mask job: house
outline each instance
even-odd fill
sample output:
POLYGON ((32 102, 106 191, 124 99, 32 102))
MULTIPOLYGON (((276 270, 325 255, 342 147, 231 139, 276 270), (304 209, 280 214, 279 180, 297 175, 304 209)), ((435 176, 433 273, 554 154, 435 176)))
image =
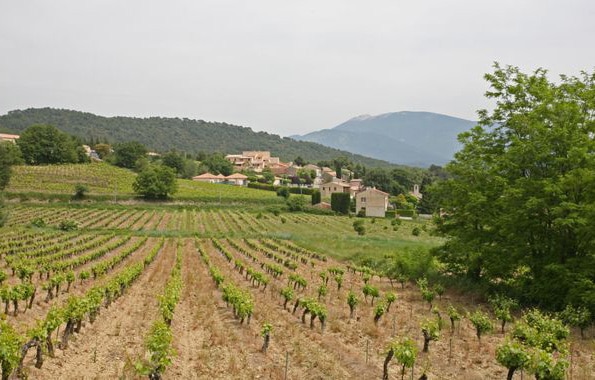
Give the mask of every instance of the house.
POLYGON ((389 194, 381 191, 374 188, 369 188, 356 194, 356 213, 359 213, 363 208, 365 211, 365 217, 385 217, 385 213, 388 207, 388 202, 389 194))
POLYGON ((19 135, 7 134, 0 133, 0 142, 9 142, 16 143, 16 140, 20 138, 20 136, 19 135))
POLYGON ((350 185, 350 191, 353 197, 359 192, 363 190, 364 188, 362 179, 351 179, 349 183, 350 185))
POLYGON ((224 181, 225 181, 225 176, 221 175, 222 174, 215 175, 208 172, 194 177, 193 176, 192 180, 201 182, 212 183, 220 183, 224 181))
POLYGON ((320 191, 322 197, 330 197, 332 193, 350 193, 351 186, 347 183, 339 181, 331 181, 320 185, 320 191))
POLYGON ((226 182, 234 185, 243 186, 247 184, 247 179, 249 178, 245 175, 239 173, 235 173, 225 177, 226 182))
POLYGON ((257 172, 261 172, 265 168, 274 166, 280 164, 280 161, 278 157, 272 157, 269 151, 244 151, 241 155, 235 154, 231 154, 224 157, 232 163, 237 170, 247 169, 251 169, 257 172))

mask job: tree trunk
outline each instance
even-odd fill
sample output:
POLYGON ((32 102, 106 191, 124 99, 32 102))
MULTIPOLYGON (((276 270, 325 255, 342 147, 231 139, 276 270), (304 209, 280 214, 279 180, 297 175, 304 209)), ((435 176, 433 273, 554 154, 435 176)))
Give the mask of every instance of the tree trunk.
POLYGON ((354 306, 350 306, 350 319, 353 319, 354 315, 355 308, 354 306))
POLYGON ((267 333, 264 337, 264 341, 262 349, 262 352, 266 354, 269 345, 270 339, 270 335, 267 333))
POLYGON ((295 313, 299 305, 299 299, 297 300, 296 301, 293 308, 292 314, 296 314, 295 313))
POLYGON ((48 333, 48 335, 46 338, 46 346, 48 351, 48 355, 52 358, 54 358, 55 357, 53 343, 51 337, 51 333, 48 333))
POLYGON ((285 299, 283 306, 284 310, 286 310, 286 307, 289 300, 287 299, 285 299))
POLYGON ((507 378, 507 380, 512 380, 514 375, 515 370, 516 372, 516 367, 512 367, 508 369, 507 378))
POLYGON ((311 313, 310 318, 310 328, 313 329, 314 325, 314 320, 316 319, 316 315, 315 313, 311 313))
POLYGON ((424 334, 424 344, 423 349, 422 351, 427 353, 429 349, 429 345, 430 339, 428 335, 426 334, 424 334))
POLYGON ((307 310, 304 310, 302 316, 301 320, 304 325, 305 323, 305 318, 308 312, 307 310))
POLYGON ((9 304, 10 300, 6 300, 5 303, 5 307, 4 314, 8 315, 9 309, 9 304))
POLYGON ((24 376, 23 369, 24 360, 28 352, 28 351, 31 347, 38 346, 39 348, 39 342, 35 339, 32 340, 24 344, 23 345, 20 350, 20 354, 21 354, 19 362, 16 371, 16 377, 21 379, 22 378, 26 378, 26 376, 24 376))
POLYGON ((80 333, 80 332, 82 325, 82 319, 79 319, 78 321, 77 319, 74 330, 76 333, 80 333))
POLYGON ((73 321, 72 320, 68 320, 66 327, 63 334, 61 342, 60 341, 59 347, 63 350, 64 350, 69 347, 68 346, 68 341, 73 329, 74 325, 73 321))
POLYGON ((14 312, 15 317, 18 313, 18 300, 15 299, 13 300, 14 312))
POLYGON ((31 296, 28 304, 28 308, 31 309, 35 298, 37 288, 34 288, 34 290, 31 296))
POLYGON ((68 282, 67 288, 66 292, 68 293, 71 285, 71 282, 68 282))
POLYGON ((505 326, 506 322, 505 320, 502 320, 501 327, 501 331, 503 335, 505 331, 505 326))
POLYGON ((36 349, 36 358, 35 367, 39 369, 42 367, 44 361, 43 354, 43 348, 41 342, 38 342, 36 349))
POLYGON ((384 380, 388 380, 388 368, 389 364, 392 359, 394 355, 394 351, 392 349, 388 351, 388 352, 383 365, 383 375, 382 379, 384 380))
POLYGON ((450 319, 451 323, 451 335, 453 335, 455 330, 455 319, 451 317, 450 319))

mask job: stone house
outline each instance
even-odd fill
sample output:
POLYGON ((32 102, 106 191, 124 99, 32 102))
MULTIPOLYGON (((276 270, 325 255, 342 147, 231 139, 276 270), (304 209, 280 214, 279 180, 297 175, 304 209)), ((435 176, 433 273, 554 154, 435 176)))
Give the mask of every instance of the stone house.
POLYGON ((356 213, 359 213, 363 208, 365 211, 365 217, 385 217, 385 213, 388 207, 388 202, 389 194, 381 191, 374 188, 369 188, 356 194, 356 213))

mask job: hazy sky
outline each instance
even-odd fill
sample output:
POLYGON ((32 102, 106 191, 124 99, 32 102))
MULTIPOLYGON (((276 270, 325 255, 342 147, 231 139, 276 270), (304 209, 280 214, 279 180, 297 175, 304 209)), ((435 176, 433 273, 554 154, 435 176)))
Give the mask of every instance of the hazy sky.
POLYGON ((464 0, 293 0, 190 0, 186 1, 124 0, 1 0, 0 5, 0 114, 15 109, 47 106, 85 111, 107 116, 174 116, 226 122, 285 135, 330 128, 358 114, 375 114, 405 110, 433 111, 474 120, 478 108, 490 107, 482 96, 487 88, 482 74, 491 70, 492 61, 518 66, 525 72, 544 66, 554 79, 561 73, 576 75, 581 70, 595 70, 595 0, 502 0, 498 1, 464 0))

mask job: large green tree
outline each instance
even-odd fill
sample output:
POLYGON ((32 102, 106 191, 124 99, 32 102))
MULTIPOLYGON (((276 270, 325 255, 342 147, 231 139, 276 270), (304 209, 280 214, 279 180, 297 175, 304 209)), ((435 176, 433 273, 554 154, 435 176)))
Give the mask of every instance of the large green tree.
POLYGON ((77 145, 71 136, 50 125, 34 125, 27 128, 20 136, 17 143, 21 151, 24 162, 31 165, 50 164, 75 163, 79 160, 77 153, 77 145))
POLYGON ((137 167, 137 161, 146 158, 147 148, 142 144, 138 142, 133 141, 116 144, 114 147, 114 164, 121 167, 132 169, 137 167))
POLYGON ((8 185, 10 179, 11 171, 11 166, 21 164, 23 163, 22 155, 18 146, 10 142, 0 142, 0 192, 8 185))
POLYGON ((138 175, 133 184, 133 190, 142 197, 149 199, 165 199, 176 192, 177 188, 176 175, 175 171, 171 168, 163 165, 151 165, 145 169, 138 175))
POLYGON ((453 177, 436 185, 434 189, 446 214, 439 222, 438 230, 448 237, 447 243, 436 252, 452 273, 465 274, 477 281, 486 281, 493 286, 506 287, 525 301, 557 309, 568 303, 583 304, 595 310, 595 228, 595 141, 595 74, 582 73, 580 77, 562 76, 557 83, 550 81, 545 70, 540 69, 530 74, 522 73, 517 67, 495 65, 493 73, 484 75, 490 86, 486 96, 496 102, 493 111, 480 110, 478 126, 459 137, 464 146, 446 168, 453 177))

